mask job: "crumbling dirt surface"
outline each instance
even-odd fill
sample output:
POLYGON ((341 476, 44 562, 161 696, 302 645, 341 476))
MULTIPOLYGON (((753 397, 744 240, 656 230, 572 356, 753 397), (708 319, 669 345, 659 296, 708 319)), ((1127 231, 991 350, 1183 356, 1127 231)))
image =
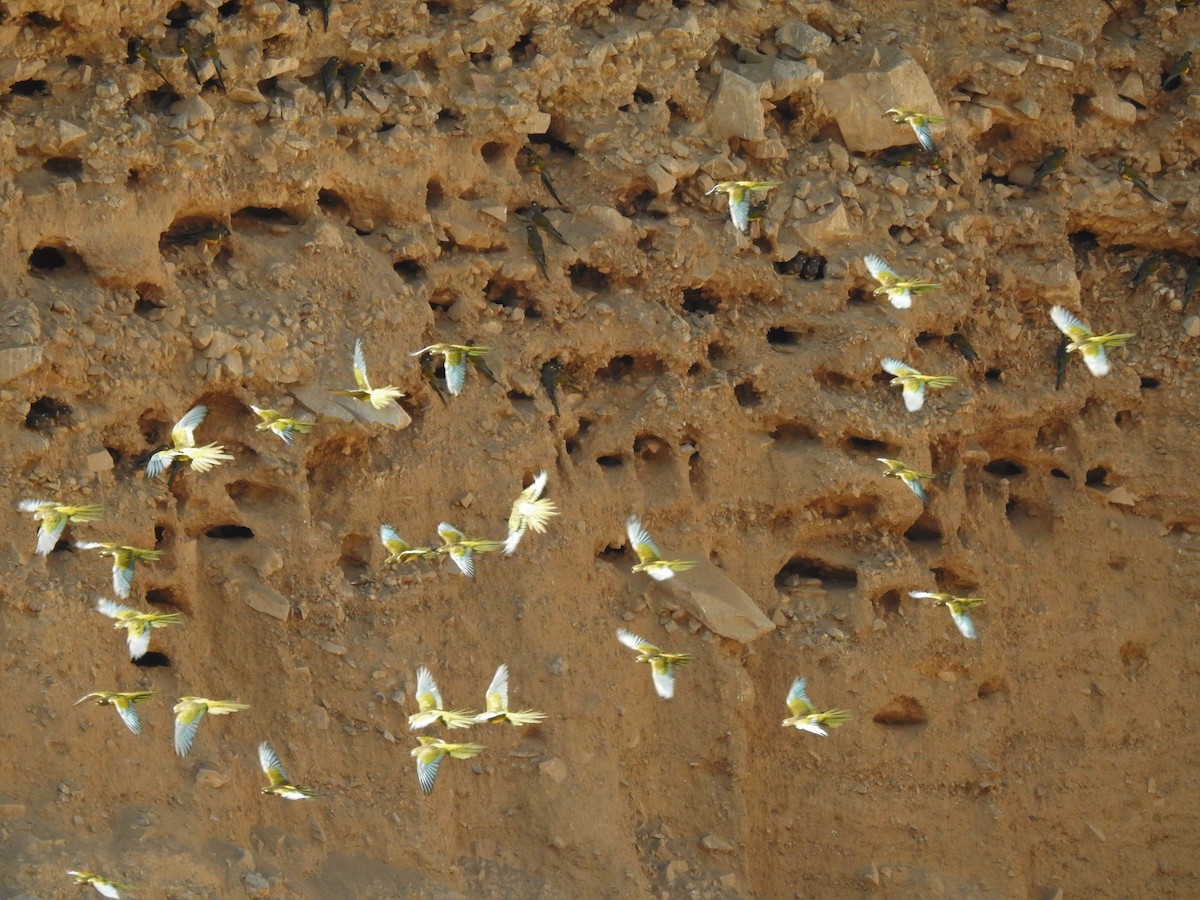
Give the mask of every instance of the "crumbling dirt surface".
POLYGON ((139 898, 1194 897, 1199 895, 1197 578, 1200 574, 1197 372, 1199 242, 1200 84, 1191 72, 1161 91, 1162 74, 1200 39, 1200 10, 1161 0, 822 2, 334 2, 325 28, 319 2, 6 0, 0 13, 0 321, 0 493, 6 510, 0 548, 0 899, 94 896, 65 870, 101 872, 139 898), (486 746, 477 760, 447 760, 429 797, 420 793, 411 756, 416 667, 431 667, 451 708, 477 708, 498 664, 510 666, 512 706, 548 712, 544 724, 441 733, 486 746), (385 567, 379 525, 426 545, 444 520, 475 536, 502 538, 515 495, 543 468, 560 515, 510 557, 481 554, 474 582, 444 561, 385 567), (64 542, 94 540, 162 549, 163 560, 137 569, 130 606, 181 615, 137 666, 94 599, 111 595, 109 561, 64 542), (144 465, 186 409, 209 407, 196 436, 235 457, 211 470, 147 480, 144 465), (1074 353, 1056 390, 1054 304, 1103 331, 1136 333, 1100 379, 1074 353), (461 397, 441 398, 409 353, 436 341, 484 344, 498 384, 472 369, 461 397), (41 558, 24 498, 104 504, 103 519, 69 526, 56 550, 41 558), (637 512, 667 556, 703 563, 664 585, 635 573, 624 520, 637 512), (946 116, 932 132, 943 162, 898 165, 885 155, 914 136, 882 115, 896 105, 946 116), (189 757, 172 752, 172 705, 184 695, 241 700, 249 710, 203 721, 189 757), (621 626, 696 661, 679 670, 675 698, 658 699, 647 667, 615 639, 621 626), (789 684, 803 674, 814 702, 855 716, 826 738, 781 727, 789 684), (879 363, 886 356, 960 379, 910 414, 879 363), (941 285, 901 311, 875 295, 864 254, 941 285), (327 390, 352 387, 351 352, 360 337, 375 386, 396 385, 408 396, 379 414, 327 390), (737 233, 715 182, 776 178, 760 221, 737 233), (267 739, 312 801, 264 797, 256 747, 267 739), (91 690, 152 690, 135 737, 109 708, 73 702, 91 690), (974 642, 910 589, 981 597, 974 642), (255 426, 249 403, 317 419, 291 446, 255 426), (545 236, 546 278, 529 249, 524 218, 537 201, 567 243, 545 236), (875 460, 880 456, 932 473, 927 508, 875 460), (191 71, 178 46, 213 34, 226 92, 207 56, 191 71), (1031 189, 1034 167, 1060 145, 1067 162, 1031 189), (541 375, 562 364, 557 415, 541 375), (542 158, 561 205, 529 165, 526 146, 542 158), (359 87, 321 80, 330 56, 359 87), (1124 158, 1160 203, 1119 176, 1124 158), (1135 287, 1134 272, 1155 251, 1161 267, 1135 287), (946 339, 958 332, 980 356, 971 363, 946 339))

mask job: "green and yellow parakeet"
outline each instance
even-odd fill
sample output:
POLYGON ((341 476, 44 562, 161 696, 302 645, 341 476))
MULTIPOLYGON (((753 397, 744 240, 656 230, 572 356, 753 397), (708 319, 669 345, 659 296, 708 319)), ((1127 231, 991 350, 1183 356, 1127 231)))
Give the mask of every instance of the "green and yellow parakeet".
POLYGON ((928 497, 921 483, 924 480, 929 480, 934 476, 930 473, 922 473, 911 468, 905 463, 899 460, 886 458, 877 458, 877 461, 884 463, 887 469, 883 477, 895 477, 902 481, 923 503, 928 503, 928 497))
POLYGON ((913 295, 937 289, 940 285, 923 281, 919 279, 902 279, 878 254, 870 254, 863 259, 872 276, 881 285, 873 291, 874 295, 885 294, 893 306, 899 309, 911 308, 913 295))
POLYGON ((226 715, 248 709, 249 705, 234 701, 222 700, 212 700, 200 697, 188 696, 181 698, 174 708, 175 715, 174 746, 178 756, 186 756, 190 750, 200 723, 206 715, 226 715))
POLYGON ((255 427, 257 431, 271 431, 287 443, 292 444, 294 433, 310 433, 313 429, 315 422, 309 417, 292 417, 286 416, 273 409, 266 409, 251 405, 251 409, 260 420, 255 427))
POLYGON ((920 591, 910 591, 909 596, 915 599, 923 599, 931 602, 935 605, 945 606, 962 636, 968 639, 976 639, 977 635, 973 622, 968 611, 973 608, 982 605, 985 601, 978 598, 960 597, 947 593, 940 593, 920 591))
POLYGON ((124 628, 127 632, 127 641, 131 659, 135 660, 144 656, 148 649, 151 630, 182 623, 181 613, 141 613, 132 608, 105 598, 96 598, 96 609, 103 614, 117 620, 113 628, 124 628))
POLYGON ((259 755, 260 765, 269 782, 268 786, 262 789, 262 794, 272 794, 290 800, 310 799, 316 796, 315 792, 292 784, 287 774, 283 769, 275 752, 265 740, 259 747, 259 755))
POLYGON ((87 505, 73 506, 47 500, 22 500, 17 507, 22 511, 32 513, 39 522, 36 550, 37 554, 45 556, 53 550, 69 522, 74 523, 91 522, 100 518, 103 508, 99 505, 87 505))
POLYGON ((475 721, 473 711, 444 709, 441 695, 433 676, 426 667, 420 666, 417 673, 416 697, 419 708, 418 712, 409 716, 410 730, 419 730, 440 721, 448 728, 469 728, 475 721))
POLYGON ((329 393, 338 396, 347 396, 365 403, 369 403, 373 408, 382 409, 405 395, 401 390, 391 385, 381 388, 371 388, 360 338, 355 343, 353 358, 353 371, 357 388, 349 390, 333 390, 329 393))
POLYGON ((618 629, 617 634, 618 640, 625 646, 638 652, 637 662, 650 663, 653 683, 658 695, 664 699, 671 699, 674 693, 675 677, 674 671, 675 667, 691 663, 695 658, 688 654, 666 652, 657 646, 624 629, 618 629))
POLYGON ((417 357, 427 354, 436 354, 444 356, 446 385, 451 395, 459 396, 464 388, 469 364, 472 358, 483 357, 492 348, 482 346, 436 343, 408 354, 417 357))
POLYGON ((914 110, 898 108, 891 108, 886 111, 884 115, 891 118, 894 124, 908 124, 913 130, 922 147, 929 152, 936 152, 937 149, 930 131, 930 125, 942 125, 946 121, 944 117, 922 113, 914 110))
POLYGON ((120 900, 121 896, 120 890, 129 890, 126 886, 117 883, 94 873, 72 870, 68 870, 67 874, 74 877, 76 885, 92 886, 100 895, 113 900, 120 900))
POLYGON ((464 533, 448 523, 443 522, 438 525, 438 534, 444 544, 436 549, 438 553, 448 554, 458 569, 469 578, 475 578, 474 557, 476 553, 492 552, 504 548, 505 542, 501 541, 467 537, 464 533))
POLYGON ((511 555, 516 549, 526 531, 531 529, 538 533, 544 533, 550 518, 559 514, 553 501, 540 497, 547 485, 548 473, 543 469, 535 478, 531 484, 522 491, 513 505, 508 522, 508 536, 504 543, 504 555, 511 555))
POLYGON ((474 721, 479 724, 507 721, 515 726, 533 725, 542 722, 546 717, 545 713, 530 709, 515 711, 508 710, 508 670, 506 665, 502 664, 498 668, 485 694, 486 709, 474 717, 474 721))
POLYGON ((419 736, 420 746, 412 750, 411 754, 416 760, 418 780, 423 793, 427 795, 431 793, 442 761, 447 755, 457 759, 468 759, 479 755, 485 749, 482 745, 466 743, 450 743, 443 740, 424 736, 419 736))
POLYGON ((1063 307, 1056 306, 1051 309, 1050 315, 1054 323, 1070 341, 1066 348, 1066 352, 1079 351, 1090 372, 1097 377, 1106 376, 1110 371, 1110 365, 1105 348, 1123 346, 1135 334, 1111 332, 1098 336, 1077 317, 1063 307))
POLYGON ((75 547, 82 550, 99 550, 101 557, 108 556, 113 558, 112 576, 114 593, 122 599, 129 598, 136 562, 156 562, 162 557, 163 551, 146 549, 106 542, 76 542, 75 547))
POLYGON ((827 730, 841 726, 851 719, 851 715, 848 711, 837 709, 817 711, 809 699, 807 693, 807 678, 798 678, 793 682, 786 699, 786 703, 792 715, 781 722, 782 727, 794 727, 798 730, 806 731, 821 736, 828 736, 827 730))
POLYGON ((398 533, 389 525, 385 524, 380 526, 380 539, 388 554, 385 560, 385 564, 413 562, 419 559, 425 559, 429 560, 439 558, 437 551, 430 547, 414 547, 399 537, 398 533))
POLYGON ((695 566, 696 562, 692 560, 664 560, 659 550, 637 516, 633 514, 627 521, 627 535, 632 548, 640 561, 631 568, 633 573, 644 572, 657 581, 664 581, 673 577, 675 573, 685 571, 695 566))
POLYGON ((881 364, 883 369, 894 376, 890 384, 902 387, 905 404, 907 409, 914 412, 922 408, 927 388, 934 389, 956 384, 959 379, 955 376, 932 376, 923 374, 899 360, 886 357, 881 364))
POLYGON ((224 446, 214 443, 202 446, 196 446, 194 431, 202 423, 208 412, 207 407, 200 405, 189 410, 173 427, 171 433, 172 446, 161 450, 152 455, 146 466, 146 477, 155 478, 177 460, 186 460, 194 471, 201 473, 207 472, 223 461, 233 460, 233 456, 224 451, 224 446))
POLYGON ((744 234, 749 232, 751 197, 757 193, 763 193, 781 185, 783 181, 773 180, 756 181, 755 180, 719 182, 706 192, 706 196, 716 193, 727 193, 731 220, 737 229, 744 234))
POLYGON ((74 705, 78 705, 89 699, 95 698, 98 705, 103 706, 108 705, 113 706, 130 731, 136 735, 141 735, 141 725, 139 716, 134 705, 155 696, 155 692, 147 691, 132 691, 128 692, 106 691, 94 691, 80 698, 74 705))

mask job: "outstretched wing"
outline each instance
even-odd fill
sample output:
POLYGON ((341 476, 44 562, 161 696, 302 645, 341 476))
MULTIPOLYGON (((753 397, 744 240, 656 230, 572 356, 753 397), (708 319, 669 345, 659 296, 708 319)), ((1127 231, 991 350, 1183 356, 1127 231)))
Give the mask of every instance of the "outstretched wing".
POLYGON ((445 754, 443 750, 436 750, 418 755, 416 763, 418 779, 422 792, 426 795, 430 794, 433 789, 440 766, 445 754))
POLYGON ((124 697, 118 697, 113 700, 113 704, 122 720, 126 725, 130 731, 136 735, 140 735, 142 730, 139 716, 132 700, 124 697))
POLYGON ((189 703, 176 715, 174 735, 174 745, 176 752, 179 756, 186 756, 189 752, 200 724, 206 713, 206 706, 200 703, 189 703))
POLYGON ((959 604, 954 602, 949 602, 947 607, 954 622, 963 637, 969 639, 976 639, 977 636, 973 622, 967 610, 959 604))
POLYGON ((445 355, 445 376, 448 389, 451 395, 457 396, 461 394, 465 384, 468 366, 466 354, 459 350, 450 350, 445 355))
POLYGON ((793 683, 786 699, 786 703, 794 716, 807 715, 813 713, 813 707, 807 695, 807 678, 797 678, 793 683))
POLYGON ((1078 342, 1083 341, 1093 336, 1093 332, 1076 316, 1061 306, 1056 306, 1051 309, 1050 314, 1052 320, 1062 333, 1066 334, 1073 341, 1078 342))
POLYGON ((932 138, 929 126, 929 121, 923 117, 915 117, 909 121, 917 138, 923 148, 930 153, 936 152, 936 147, 932 138))
POLYGON ((644 527, 638 517, 634 515, 627 520, 627 534, 630 542, 641 563, 661 559, 661 553, 644 527))
POLYGON ((443 522, 438 525, 437 532, 442 541, 447 545, 457 543, 465 539, 466 535, 461 531, 449 524, 443 522))
POLYGON ((289 783, 288 777, 281 765, 276 754, 265 740, 259 747, 260 766, 269 779, 271 787, 289 783))
POLYGON ((656 657, 651 663, 652 680, 657 694, 664 699, 669 699, 673 698, 675 682, 674 667, 668 660, 656 657))
POLYGON ((121 619, 131 615, 136 615, 137 611, 130 607, 115 602, 106 598, 97 598, 95 607, 99 612, 111 618, 117 619, 121 619))
POLYGON ((906 407, 911 412, 916 412, 922 408, 924 401, 926 388, 924 382, 911 382, 905 384, 903 388, 903 395, 906 407))
POLYGON ((361 339, 357 339, 355 343, 353 358, 353 371, 356 384, 361 389, 367 391, 371 389, 369 383, 361 339))
POLYGON ((750 193, 745 187, 735 186, 728 191, 729 210, 732 222, 741 233, 748 233, 749 227, 750 193))
POLYGON ((202 423, 208 412, 207 406, 199 405, 189 410, 174 426, 171 433, 172 444, 176 448, 195 446, 194 430, 202 423))
POLYGON ((422 665, 418 670, 416 697, 421 711, 442 708, 442 697, 435 681, 430 671, 422 665))
POLYGON ((1088 369, 1094 376, 1102 377, 1108 374, 1111 368, 1106 352, 1103 346, 1099 344, 1087 344, 1081 350, 1081 355, 1088 369))
POLYGON ((508 706, 508 672, 506 664, 500 664, 486 692, 485 697, 486 711, 491 712, 506 711, 508 706))
POLYGON ((890 374, 897 377, 906 377, 920 374, 917 370, 900 361, 893 358, 884 358, 881 363, 881 367, 890 374))
POLYGON ((392 553, 402 552, 411 549, 410 545, 401 539, 396 531, 389 525, 385 524, 380 526, 380 535, 381 541, 387 550, 392 553))
POLYGON ((876 254, 870 254, 863 259, 871 275, 883 286, 887 287, 899 280, 898 274, 894 272, 880 256, 876 254))
POLYGON ((618 629, 617 634, 619 642, 629 648, 639 652, 650 652, 658 650, 658 647, 638 636, 624 629, 618 629))

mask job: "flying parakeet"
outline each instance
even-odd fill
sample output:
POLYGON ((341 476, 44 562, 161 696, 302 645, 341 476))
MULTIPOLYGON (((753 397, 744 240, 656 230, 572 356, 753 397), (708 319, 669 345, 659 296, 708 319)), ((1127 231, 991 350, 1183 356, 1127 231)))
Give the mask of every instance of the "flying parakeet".
POLYGON ((927 388, 933 389, 940 388, 955 384, 959 379, 955 376, 932 376, 923 374, 903 362, 890 358, 885 358, 881 364, 883 369, 894 376, 891 385, 902 386, 905 404, 907 409, 914 412, 922 408, 927 388))
POLYGON ((41 500, 22 500, 17 507, 22 511, 31 513, 39 522, 36 549, 38 555, 47 555, 53 550, 69 522, 74 523, 91 522, 97 520, 103 511, 100 505, 87 505, 75 506, 60 504, 55 501, 41 500))
POLYGON ((506 665, 502 664, 498 668, 485 694, 486 709, 474 717, 474 721, 479 724, 506 721, 516 726, 537 724, 546 718, 546 714, 532 709, 517 711, 510 711, 508 705, 508 670, 506 665))
POLYGON ((260 766, 269 779, 269 785, 261 790, 263 794, 272 794, 290 800, 308 799, 316 796, 314 792, 292 784, 287 774, 283 769, 275 753, 268 743, 264 741, 259 747, 259 754, 260 766))
POLYGON ((411 750, 411 755, 416 759, 417 773, 422 792, 426 795, 431 794, 442 760, 448 755, 457 759, 468 759, 479 755, 485 749, 482 745, 466 743, 460 744, 424 736, 419 736, 420 746, 411 750))
POLYGON ((504 555, 511 555, 517 548, 526 530, 531 529, 539 533, 544 533, 550 518, 559 514, 553 500, 541 498, 547 484, 549 474, 543 469, 529 486, 522 491, 513 505, 508 522, 508 536, 504 543, 504 555))
POLYGON ((67 874, 75 877, 75 885, 90 885, 102 896, 116 900, 120 900, 121 896, 120 890, 128 890, 128 888, 94 873, 72 870, 68 870, 67 874))
POLYGON ((1079 351, 1090 372, 1097 377, 1106 376, 1110 371, 1110 366, 1105 347, 1121 347, 1135 334, 1111 332, 1098 336, 1077 317, 1063 307, 1056 306, 1051 309, 1050 315, 1054 323, 1071 341, 1066 348, 1067 352, 1079 351))
POLYGON ((74 705, 78 705, 89 699, 95 698, 98 705, 102 706, 109 705, 113 706, 130 731, 136 735, 141 735, 141 725, 139 716, 134 705, 155 696, 155 692, 147 691, 133 691, 127 692, 105 691, 94 691, 80 698, 74 705))
POLYGON ((727 193, 731 220, 737 229, 744 234, 749 232, 751 197, 757 193, 763 193, 781 185, 782 181, 773 180, 759 181, 746 180, 748 181, 731 181, 719 182, 706 192, 706 196, 716 193, 727 193))
POLYGON ((404 541, 390 525, 385 524, 380 526, 380 539, 388 554, 384 564, 413 562, 419 559, 436 559, 440 557, 437 551, 430 547, 414 547, 404 541))
POLYGON ((96 598, 96 609, 104 615, 117 620, 113 628, 125 628, 127 632, 127 641, 131 659, 136 660, 144 656, 148 649, 152 629, 183 623, 181 613, 141 613, 131 607, 103 598, 96 598))
POLYGON ((875 254, 870 254, 863 259, 872 276, 879 282, 880 286, 873 291, 874 295, 885 294, 893 306, 899 309, 911 308, 913 295, 934 290, 941 286, 936 283, 923 282, 919 279, 903 279, 892 270, 881 257, 875 254))
POLYGON ((655 544, 637 516, 633 514, 627 521, 627 535, 632 548, 640 560, 631 568, 633 573, 644 572, 657 581, 664 581, 673 577, 675 573, 685 571, 695 566, 696 562, 692 560, 664 560, 655 544))
POLYGON ((928 503, 928 498, 921 482, 932 478, 933 474, 918 472, 900 460, 885 458, 877 458, 877 461, 884 463, 888 470, 882 474, 886 477, 895 477, 902 481, 923 503, 928 503))
POLYGON ((248 709, 249 705, 234 701, 222 700, 211 700, 199 697, 187 696, 181 698, 174 707, 175 717, 174 744, 176 752, 179 756, 186 756, 190 750, 200 723, 206 715, 226 715, 248 709))
POLYGON ((152 455, 146 466, 146 477, 155 478, 177 460, 187 460, 193 471, 200 473, 207 472, 223 461, 233 460, 233 456, 224 451, 224 446, 214 443, 202 446, 196 446, 194 431, 202 423, 208 412, 208 408, 202 405, 191 409, 173 426, 171 433, 172 446, 161 450, 152 455))
POLYGON ((369 381, 361 339, 355 341, 353 360, 353 371, 357 388, 349 390, 333 390, 329 392, 336 396, 347 396, 365 403, 369 403, 373 408, 382 409, 404 396, 402 391, 391 385, 381 388, 372 388, 369 381))
POLYGON ((445 378, 450 395, 459 396, 464 388, 468 369, 468 364, 472 357, 481 357, 490 351, 489 347, 470 345, 462 345, 443 343, 436 343, 408 354, 417 357, 427 354, 438 354, 443 356, 445 361, 445 378))
POLYGON ((820 736, 828 736, 827 730, 841 726, 851 719, 851 715, 848 711, 837 709, 817 711, 809 699, 807 693, 807 678, 798 678, 793 682, 786 699, 786 703, 792 715, 781 722, 782 727, 794 727, 798 730, 807 731, 820 736))
POLYGON ((695 658, 688 654, 666 652, 653 644, 624 629, 618 629, 617 634, 618 640, 625 646, 638 652, 637 662, 650 663, 652 678, 656 693, 663 699, 673 698, 675 681, 674 667, 691 663, 695 658))
POLYGON ((447 554, 462 573, 469 578, 474 578, 474 553, 493 552, 504 547, 506 542, 477 538, 469 538, 461 531, 449 524, 444 522, 438 525, 438 534, 444 544, 437 548, 437 552, 447 554))
POLYGON ((441 695, 433 676, 426 667, 420 666, 417 673, 416 697, 420 711, 409 716, 410 730, 417 730, 425 728, 439 721, 449 728, 469 728, 475 721, 473 711, 444 709, 441 695))
POLYGON ((76 542, 75 547, 82 550, 99 550, 101 556, 110 556, 113 560, 112 574, 114 591, 118 597, 125 599, 130 595, 136 562, 156 562, 162 557, 163 551, 146 549, 106 542, 76 542))
POLYGON ((948 593, 939 593, 919 591, 909 591, 909 597, 927 600, 936 605, 941 605, 946 607, 962 636, 968 639, 976 639, 977 635, 968 610, 981 605, 986 601, 976 598, 958 597, 948 593))
POLYGON ((292 444, 294 433, 310 433, 313 429, 315 422, 309 417, 288 417, 272 409, 266 409, 251 405, 251 409, 261 421, 257 423, 255 427, 257 431, 271 431, 287 443, 292 444))
POLYGON ((937 148, 932 138, 930 130, 930 125, 942 125, 947 120, 943 117, 927 114, 912 110, 899 108, 891 108, 886 111, 884 115, 891 118, 894 124, 908 124, 913 130, 922 147, 929 152, 936 152, 937 148))

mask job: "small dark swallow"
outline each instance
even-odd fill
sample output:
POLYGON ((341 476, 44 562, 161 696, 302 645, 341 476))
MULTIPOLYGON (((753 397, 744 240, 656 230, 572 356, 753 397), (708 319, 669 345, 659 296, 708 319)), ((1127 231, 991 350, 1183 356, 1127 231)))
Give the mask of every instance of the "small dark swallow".
POLYGON ((203 55, 212 61, 215 72, 215 76, 222 93, 227 93, 224 77, 225 67, 219 53, 216 43, 215 34, 209 33, 201 42, 200 49, 203 55))
POLYGON ((1046 176, 1063 168, 1067 154, 1066 148, 1058 147, 1053 150, 1046 158, 1041 161, 1035 170, 1029 185, 1029 189, 1035 189, 1039 187, 1041 182, 1046 176))
POLYGON ((1200 287, 1200 260, 1194 260, 1184 286, 1181 312, 1186 310, 1192 298, 1200 287))
POLYGON ((539 230, 532 220, 526 223, 527 241, 528 246, 533 255, 544 278, 549 281, 546 259, 545 248, 539 230))
POLYGON ((477 370, 495 384, 502 384, 482 355, 468 354, 467 358, 469 363, 474 366, 477 370))
POLYGON ((341 61, 339 56, 331 56, 320 69, 320 81, 325 100, 327 106, 332 105, 338 81, 339 69, 341 61))
POLYGON ((343 109, 348 108, 354 93, 358 88, 365 70, 365 63, 359 62, 343 67, 339 72, 343 88, 343 109))
POLYGON ((544 210, 538 202, 532 202, 531 207, 530 218, 535 225, 552 236, 558 243, 572 249, 570 245, 556 228, 546 215, 544 210))
POLYGON ((1188 50, 1180 57, 1162 77, 1161 86, 1163 91, 1172 91, 1178 88, 1182 82, 1183 76, 1189 73, 1192 59, 1192 51, 1188 50))
POLYGON ((231 235, 230 228, 221 223, 215 223, 201 228, 180 232, 176 234, 164 234, 163 241, 168 244, 181 245, 205 244, 210 245, 219 243, 231 235))
POLYGON ((436 375, 437 357, 431 353, 423 353, 419 359, 421 378, 432 387, 442 401, 444 405, 448 405, 445 392, 439 383, 436 375))
POLYGON ((543 184, 555 201, 561 207, 566 207, 557 193, 546 167, 544 159, 530 147, 526 146, 522 150, 522 154, 529 169, 538 174, 543 184))
POLYGON ((1166 200, 1154 194, 1149 188, 1145 181, 1132 166, 1127 158, 1121 161, 1120 176, 1123 180, 1131 182, 1139 192, 1149 199, 1156 202, 1166 203, 1166 200))
POLYGON ((970 363, 978 362, 980 358, 965 336, 958 332, 954 332, 946 338, 947 342, 953 347, 970 363))
POLYGON ((1064 335, 1060 340, 1055 353, 1056 374, 1055 387, 1056 390, 1061 390, 1065 381, 1069 356, 1067 349, 1071 342, 1069 338, 1064 335))
POLYGON ((164 83, 170 90, 174 91, 173 85, 165 75, 152 51, 142 38, 136 37, 130 41, 129 50, 131 57, 141 60, 150 69, 161 78, 164 83))
POLYGON ((1162 254, 1157 251, 1148 255, 1138 267, 1135 272, 1131 281, 1131 286, 1135 288, 1139 286, 1148 280, 1159 271, 1163 259, 1162 254))

